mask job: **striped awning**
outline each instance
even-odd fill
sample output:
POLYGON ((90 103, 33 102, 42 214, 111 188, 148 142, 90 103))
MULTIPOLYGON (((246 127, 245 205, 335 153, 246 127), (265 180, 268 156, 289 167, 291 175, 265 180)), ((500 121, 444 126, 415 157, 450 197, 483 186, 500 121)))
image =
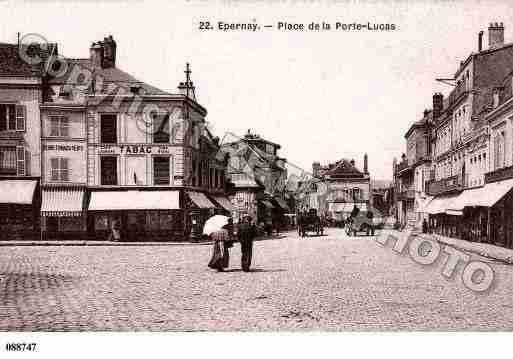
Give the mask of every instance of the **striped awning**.
POLYGON ((206 195, 200 192, 187 192, 188 195, 191 200, 194 204, 200 208, 206 209, 210 208, 214 208, 216 207, 206 196, 206 195))
POLYGON ((37 183, 35 180, 0 180, 0 204, 21 204, 28 205, 32 204, 35 190, 37 183))
POLYGON ((225 209, 228 211, 235 211, 236 209, 236 208, 230 201, 227 197, 221 196, 214 196, 214 200, 218 203, 225 209))
POLYGON ((47 217, 58 217, 81 216, 83 215, 83 209, 84 189, 79 189, 75 188, 65 189, 60 188, 58 189, 43 189, 42 196, 41 215, 47 217))

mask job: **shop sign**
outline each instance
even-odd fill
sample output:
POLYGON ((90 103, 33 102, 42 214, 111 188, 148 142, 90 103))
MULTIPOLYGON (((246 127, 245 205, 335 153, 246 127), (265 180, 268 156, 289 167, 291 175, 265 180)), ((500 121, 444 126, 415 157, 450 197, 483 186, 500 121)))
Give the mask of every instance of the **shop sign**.
POLYGON ((115 146, 107 145, 103 145, 99 147, 99 152, 103 154, 107 153, 112 154, 120 154, 133 155, 150 154, 154 153, 157 154, 165 154, 170 153, 169 146, 163 146, 141 145, 123 145, 115 146))
POLYGON ((80 145, 62 145, 51 144, 47 145, 43 145, 43 150, 48 151, 83 151, 84 147, 80 145))

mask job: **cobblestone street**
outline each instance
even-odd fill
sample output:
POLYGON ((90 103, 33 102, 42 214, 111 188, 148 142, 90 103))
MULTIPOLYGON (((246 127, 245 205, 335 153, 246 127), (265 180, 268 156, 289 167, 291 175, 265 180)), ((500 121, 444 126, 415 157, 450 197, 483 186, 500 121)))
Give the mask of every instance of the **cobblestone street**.
POLYGON ((496 274, 496 287, 486 294, 476 294, 464 286, 457 273, 455 279, 447 280, 441 274, 444 259, 428 267, 413 262, 407 255, 398 255, 390 247, 383 247, 370 237, 348 237, 339 229, 328 229, 328 236, 300 239, 293 232, 282 238, 255 242, 252 274, 240 271, 240 248, 237 243, 231 251, 230 270, 221 274, 207 268, 211 247, 207 245, 119 246, 16 246, 0 248, 0 330, 178 330, 182 331, 215 330, 346 330, 499 329, 513 329, 513 266, 481 258, 491 264, 496 274))

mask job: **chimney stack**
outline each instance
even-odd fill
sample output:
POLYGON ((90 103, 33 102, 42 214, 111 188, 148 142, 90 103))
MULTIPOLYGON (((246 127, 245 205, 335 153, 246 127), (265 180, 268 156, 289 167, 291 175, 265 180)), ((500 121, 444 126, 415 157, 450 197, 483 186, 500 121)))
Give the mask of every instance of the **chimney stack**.
POLYGON ((320 170, 321 165, 320 164, 319 162, 313 162, 312 167, 313 176, 316 177, 318 177, 320 170))
POLYGON ((103 47, 98 43, 93 42, 90 48, 90 60, 93 67, 101 68, 103 63, 104 51, 103 47))
POLYGON ((426 109, 424 111, 424 118, 427 118, 429 113, 429 111, 430 110, 426 109))
POLYGON ((366 152, 364 155, 364 174, 368 174, 368 156, 366 152))
POLYGON ((443 99, 444 97, 442 93, 435 93, 433 96, 433 120, 437 119, 441 114, 443 110, 443 99))
POLYGON ((350 163, 354 168, 355 164, 355 161, 356 160, 352 159, 351 158, 350 163))
POLYGON ((489 38, 489 47, 490 49, 497 48, 503 45, 504 43, 504 26, 502 22, 500 23, 494 22, 496 23, 490 23, 488 30, 489 38))
POLYGON ((114 68, 116 65, 116 51, 117 45, 115 41, 112 36, 112 35, 107 36, 109 37, 105 37, 103 42, 101 42, 103 49, 104 56, 103 57, 103 68, 114 68))
POLYGON ((482 31, 480 31, 478 35, 478 52, 481 52, 483 49, 483 38, 484 32, 482 31))

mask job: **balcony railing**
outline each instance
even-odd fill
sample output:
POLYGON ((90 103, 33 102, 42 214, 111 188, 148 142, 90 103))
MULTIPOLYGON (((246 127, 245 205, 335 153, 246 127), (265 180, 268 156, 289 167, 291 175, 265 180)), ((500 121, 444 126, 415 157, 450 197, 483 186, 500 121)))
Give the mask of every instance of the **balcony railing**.
POLYGON ((432 196, 448 192, 457 191, 462 191, 465 185, 464 176, 460 175, 453 176, 436 181, 428 181, 426 190, 427 194, 432 196))
POLYGON ((508 179, 513 178, 513 166, 511 166, 507 167, 501 168, 491 172, 485 174, 485 183, 490 183, 508 179))
POLYGON ((410 168, 411 166, 409 165, 407 160, 405 160, 396 165, 396 173, 398 173, 405 170, 410 168))
POLYGON ((403 188, 398 194, 397 199, 401 201, 402 200, 406 200, 411 199, 412 201, 415 197, 415 191, 413 188, 405 189, 403 188))

